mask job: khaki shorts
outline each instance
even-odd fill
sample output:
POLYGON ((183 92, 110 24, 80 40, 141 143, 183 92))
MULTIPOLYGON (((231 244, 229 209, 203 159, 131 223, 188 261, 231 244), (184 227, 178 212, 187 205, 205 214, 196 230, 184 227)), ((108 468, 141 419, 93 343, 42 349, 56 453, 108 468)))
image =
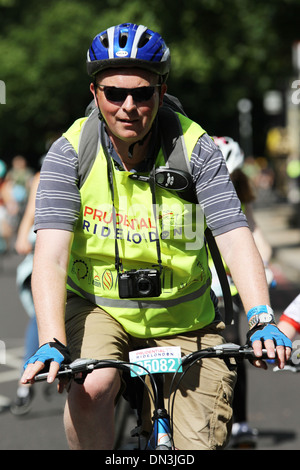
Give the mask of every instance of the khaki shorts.
MULTIPOLYGON (((236 378, 236 370, 229 370, 224 361, 218 358, 202 360, 196 364, 187 372, 176 393, 173 417, 174 444, 179 450, 207 450, 222 449, 226 444, 231 430, 233 390, 236 378)), ((111 359, 128 360, 128 354, 129 350, 160 346, 180 346, 183 356, 199 349, 210 347, 225 342, 220 332, 225 328, 223 323, 215 324, 200 330, 180 335, 158 338, 139 339, 127 334, 119 323, 103 310, 86 300, 70 293, 68 297, 66 312, 66 326, 68 346, 73 359, 80 357, 102 359, 111 359)), ((144 403, 144 417, 143 426, 145 430, 149 430, 151 422, 149 411, 150 406, 146 396, 144 403)), ((166 374, 165 398, 167 397, 172 374, 166 374)), ((168 403, 165 399, 165 406, 168 411, 168 403)))

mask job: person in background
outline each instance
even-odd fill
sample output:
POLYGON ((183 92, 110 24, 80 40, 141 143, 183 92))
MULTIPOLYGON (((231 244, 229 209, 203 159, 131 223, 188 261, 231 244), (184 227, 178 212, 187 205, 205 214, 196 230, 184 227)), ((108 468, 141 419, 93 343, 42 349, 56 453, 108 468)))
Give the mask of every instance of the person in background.
POLYGON ((3 186, 3 199, 8 213, 11 226, 15 235, 24 213, 27 202, 34 173, 33 169, 28 166, 28 163, 25 157, 21 155, 16 155, 12 160, 11 168, 9 168, 6 174, 3 186))
POLYGON ((13 232, 12 226, 9 219, 9 214, 6 206, 5 193, 5 178, 7 171, 7 167, 6 163, 2 160, 0 160, 0 254, 7 253, 5 252, 9 251, 10 243, 13 232))
MULTIPOLYGON (((31 283, 31 279, 33 264, 33 256, 36 236, 33 230, 35 207, 35 200, 40 177, 40 173, 38 171, 33 178, 25 211, 18 229, 17 236, 15 243, 15 250, 20 255, 25 255, 24 259, 18 266, 16 280, 19 296, 23 307, 29 317, 29 322, 25 333, 24 356, 24 365, 39 347, 37 324, 34 305, 32 296, 31 283)), ((34 394, 34 388, 33 384, 23 384, 19 382, 17 387, 16 396, 11 405, 10 409, 13 414, 18 416, 26 414, 30 411, 34 394)))
POLYGON ((288 306, 284 311, 281 316, 278 323, 278 328, 288 337, 293 340, 297 334, 300 334, 300 294, 298 294, 288 306))

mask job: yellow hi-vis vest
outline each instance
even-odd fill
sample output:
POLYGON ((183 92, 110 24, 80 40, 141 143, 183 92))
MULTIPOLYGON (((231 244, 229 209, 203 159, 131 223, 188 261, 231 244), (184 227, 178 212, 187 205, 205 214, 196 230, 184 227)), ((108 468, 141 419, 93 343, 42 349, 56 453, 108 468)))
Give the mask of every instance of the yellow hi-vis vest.
MULTIPOLYGON (((74 232, 74 240, 71 252, 68 273, 67 289, 83 297, 100 306, 119 322, 128 333, 136 337, 156 337, 177 334, 202 328, 214 321, 215 311, 210 295, 211 277, 204 240, 204 216, 199 204, 187 203, 175 193, 159 187, 155 191, 158 218, 154 219, 151 190, 148 182, 134 181, 129 178, 130 172, 113 170, 114 190, 114 202, 116 213, 116 227, 113 223, 112 197, 108 179, 107 161, 101 145, 99 151, 80 190, 81 198, 81 211, 74 232), (158 230, 163 270, 161 275, 162 291, 160 297, 144 298, 120 298, 118 292, 118 281, 115 266, 115 238, 117 242, 124 271, 153 268, 157 263, 156 230, 158 230)), ((182 115, 178 115, 189 160, 198 139, 205 131, 197 124, 182 115)), ((76 121, 64 135, 78 152, 80 134, 86 118, 76 121)), ((156 167, 164 165, 164 156, 160 148, 156 161, 156 167)))

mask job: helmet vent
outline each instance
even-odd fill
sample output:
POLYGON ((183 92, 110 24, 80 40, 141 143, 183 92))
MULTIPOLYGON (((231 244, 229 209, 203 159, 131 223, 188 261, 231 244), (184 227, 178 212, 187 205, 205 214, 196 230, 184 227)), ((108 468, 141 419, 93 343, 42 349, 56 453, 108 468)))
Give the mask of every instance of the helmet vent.
POLYGON ((138 46, 136 47, 140 48, 144 47, 149 41, 151 39, 151 35, 149 35, 149 34, 145 32, 141 37, 138 43, 138 46))
POLYGON ((103 45, 107 50, 109 46, 108 39, 108 35, 106 34, 104 34, 100 36, 100 40, 102 45, 103 45))
POLYGON ((126 33, 121 33, 119 37, 119 45, 122 49, 123 48, 126 46, 128 38, 128 34, 126 33))

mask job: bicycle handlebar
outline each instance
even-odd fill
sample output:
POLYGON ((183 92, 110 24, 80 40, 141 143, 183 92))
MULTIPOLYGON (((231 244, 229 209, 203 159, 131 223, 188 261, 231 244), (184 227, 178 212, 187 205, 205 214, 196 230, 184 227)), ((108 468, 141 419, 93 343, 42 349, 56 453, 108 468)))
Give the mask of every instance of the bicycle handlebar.
MULTIPOLYGON (((143 380, 141 376, 133 369, 137 366, 144 369, 146 374, 149 376, 152 388, 150 389, 144 380, 143 383, 147 390, 154 406, 153 425, 156 423, 158 431, 160 425, 171 441, 166 448, 174 448, 173 437, 173 413, 175 397, 179 384, 190 367, 192 367, 198 361, 205 358, 220 358, 225 360, 229 358, 252 359, 256 357, 252 347, 238 345, 231 343, 223 344, 197 351, 181 358, 181 363, 176 371, 172 373, 173 376, 171 382, 168 401, 168 413, 164 408, 164 401, 161 401, 161 384, 156 379, 151 372, 142 365, 123 361, 115 360, 78 359, 69 364, 62 365, 57 375, 58 379, 65 378, 74 380, 82 384, 88 374, 97 369, 112 367, 133 372, 139 379, 143 380), (180 378, 178 383, 173 382, 180 372, 180 378), (163 412, 164 419, 161 420, 159 412, 163 412), (181 367, 185 367, 182 374, 181 367), (167 420, 167 425, 164 421, 167 420)), ((40 373, 35 378, 36 383, 47 379, 49 373, 40 373)), ((162 449, 159 444, 153 444, 149 436, 148 445, 152 448, 162 449)), ((267 351, 263 350, 261 359, 267 358, 267 351)), ((150 433, 150 436, 154 434, 150 433)))
MULTIPOLYGON (((183 357, 182 360, 182 366, 188 365, 192 362, 205 358, 209 358, 218 357, 223 359, 233 357, 231 358, 251 359, 255 358, 253 348, 248 346, 242 346, 232 343, 225 343, 213 347, 200 350, 183 357)), ((97 369, 114 367, 125 370, 129 370, 138 364, 115 360, 77 359, 69 364, 63 364, 57 374, 57 378, 68 378, 70 379, 81 373, 88 374, 97 369)), ((34 377, 36 382, 47 380, 48 374, 47 372, 38 374, 34 377)), ((267 359, 267 351, 263 349, 262 356, 257 359, 267 359)), ((148 370, 144 368, 146 372, 150 374, 148 370)), ((138 367, 142 367, 139 363, 138 367)))
POLYGON ((268 357, 266 348, 262 350, 262 356, 259 357, 255 356, 254 352, 252 347, 246 345, 242 346, 232 343, 225 343, 209 348, 197 351, 190 354, 182 358, 182 364, 183 366, 188 364, 195 360, 206 358, 219 357, 223 359, 230 358, 237 358, 246 359, 250 360, 255 358, 260 359, 267 359, 268 357))
MULTIPOLYGON (((130 369, 133 364, 122 361, 114 360, 103 360, 79 358, 75 360, 69 364, 62 364, 62 365, 57 374, 57 378, 74 378, 78 374, 82 373, 86 374, 90 373, 94 370, 97 369, 113 367, 123 369, 130 369)), ((46 380, 48 376, 48 372, 40 373, 36 375, 34 380, 37 382, 46 380)))

